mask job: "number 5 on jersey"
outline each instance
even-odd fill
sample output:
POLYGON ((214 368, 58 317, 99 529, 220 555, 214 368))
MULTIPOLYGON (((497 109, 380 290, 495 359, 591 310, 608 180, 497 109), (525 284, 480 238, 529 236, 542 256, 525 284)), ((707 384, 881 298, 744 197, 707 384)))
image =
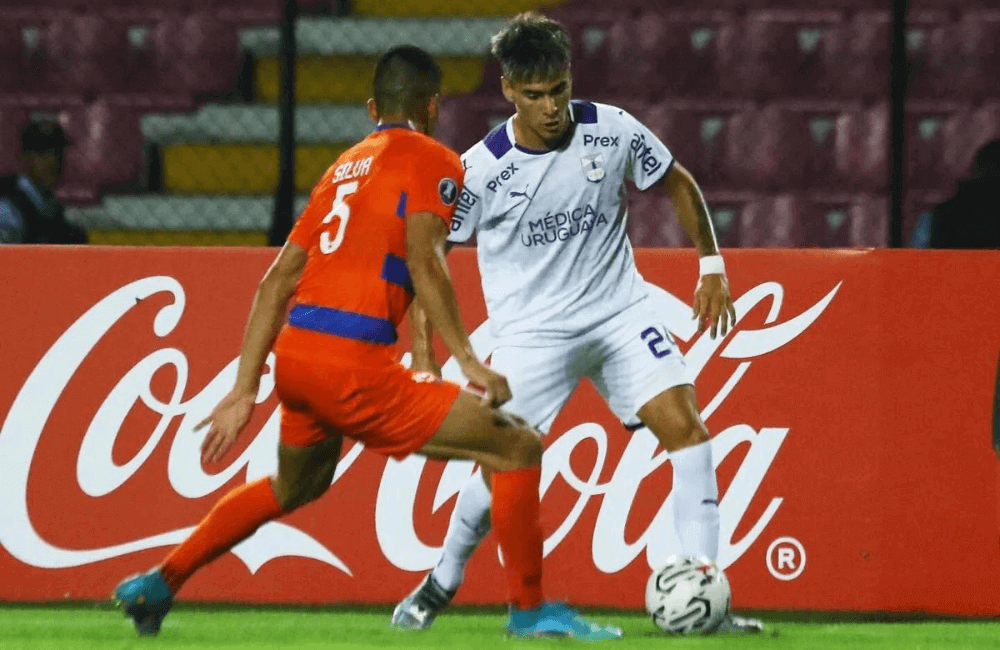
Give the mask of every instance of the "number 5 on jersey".
POLYGON ((320 237, 320 249, 323 254, 329 254, 337 250, 342 244, 346 227, 350 217, 350 207, 345 201, 346 197, 358 190, 358 181, 352 181, 338 186, 336 194, 330 212, 324 217, 322 224, 329 224, 335 216, 339 219, 335 236, 331 239, 330 230, 324 230, 320 237))

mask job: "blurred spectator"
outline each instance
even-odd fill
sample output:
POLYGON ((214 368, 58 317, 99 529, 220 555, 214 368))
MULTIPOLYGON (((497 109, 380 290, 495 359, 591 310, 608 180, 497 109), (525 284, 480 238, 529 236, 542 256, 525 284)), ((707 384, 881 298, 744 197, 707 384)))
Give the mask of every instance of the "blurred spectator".
POLYGON ((929 244, 930 248, 953 249, 1000 249, 1000 140, 995 140, 986 144, 977 152, 971 178, 959 182, 959 188, 954 197, 934 208, 931 214, 929 233, 929 244))
POLYGON ((54 120, 36 120, 27 125, 21 135, 24 169, 22 173, 0 178, 0 244, 15 243, 81 244, 89 241, 85 229, 66 221, 63 207, 54 194, 54 189, 62 176, 63 156, 65 148, 70 142, 63 130, 54 120))

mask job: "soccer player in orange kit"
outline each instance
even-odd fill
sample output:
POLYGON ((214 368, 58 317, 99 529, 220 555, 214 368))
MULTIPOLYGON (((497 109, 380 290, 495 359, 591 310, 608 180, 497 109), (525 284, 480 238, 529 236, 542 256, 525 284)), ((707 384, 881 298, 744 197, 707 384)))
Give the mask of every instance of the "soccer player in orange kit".
POLYGON ((276 356, 275 387, 282 406, 277 475, 233 489, 217 503, 200 525, 153 570, 121 581, 113 595, 141 635, 157 634, 181 586, 197 570, 251 535, 258 527, 320 497, 331 484, 344 436, 360 441, 371 451, 399 459, 415 452, 431 457, 470 459, 493 471, 493 524, 506 561, 510 607, 508 633, 519 636, 569 636, 591 640, 620 638, 619 628, 594 624, 564 605, 542 600, 542 534, 538 519, 541 446, 539 434, 497 408, 512 397, 506 379, 485 366, 474 354, 461 320, 444 257, 445 242, 459 194, 463 170, 457 154, 430 137, 437 123, 441 70, 429 53, 406 45, 387 52, 376 65, 369 114, 378 126, 372 134, 343 154, 321 178, 287 242, 257 288, 245 331, 235 386, 200 426, 210 425, 202 449, 202 461, 215 462, 227 452, 252 414, 263 364, 273 343, 276 356), (406 369, 395 358, 396 329, 415 295, 470 381, 486 389, 483 397, 462 390, 458 385, 406 369))

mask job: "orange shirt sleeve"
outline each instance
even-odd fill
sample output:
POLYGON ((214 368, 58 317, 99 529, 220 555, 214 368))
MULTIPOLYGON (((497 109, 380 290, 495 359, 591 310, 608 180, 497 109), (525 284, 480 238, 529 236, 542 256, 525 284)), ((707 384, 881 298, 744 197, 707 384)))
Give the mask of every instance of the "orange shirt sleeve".
POLYGON ((445 146, 436 143, 421 149, 415 159, 413 170, 405 190, 407 194, 405 211, 406 215, 422 212, 431 212, 441 217, 449 227, 462 187, 463 172, 461 162, 457 154, 445 146))
POLYGON ((323 184, 317 184, 317 188, 312 194, 306 207, 296 221, 288 237, 288 241, 296 244, 305 250, 309 250, 312 235, 319 223, 329 211, 331 206, 328 197, 318 188, 323 184))

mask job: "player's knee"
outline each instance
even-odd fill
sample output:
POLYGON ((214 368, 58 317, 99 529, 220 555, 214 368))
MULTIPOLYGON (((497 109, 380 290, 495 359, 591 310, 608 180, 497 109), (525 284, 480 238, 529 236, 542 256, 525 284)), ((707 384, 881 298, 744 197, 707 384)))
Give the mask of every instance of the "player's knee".
POLYGON ((517 469, 540 466, 542 458, 543 448, 540 434, 528 428, 518 428, 510 445, 508 459, 517 469))
POLYGON ((669 452, 677 451, 700 444, 709 440, 709 434, 706 428, 699 422, 693 422, 680 426, 672 427, 669 431, 659 432, 654 432, 664 448, 669 452))
POLYGON ((319 498, 327 489, 332 479, 318 474, 310 477, 298 477, 291 481, 283 481, 280 476, 277 481, 273 481, 275 496, 281 506, 283 511, 287 513, 299 508, 319 498))

